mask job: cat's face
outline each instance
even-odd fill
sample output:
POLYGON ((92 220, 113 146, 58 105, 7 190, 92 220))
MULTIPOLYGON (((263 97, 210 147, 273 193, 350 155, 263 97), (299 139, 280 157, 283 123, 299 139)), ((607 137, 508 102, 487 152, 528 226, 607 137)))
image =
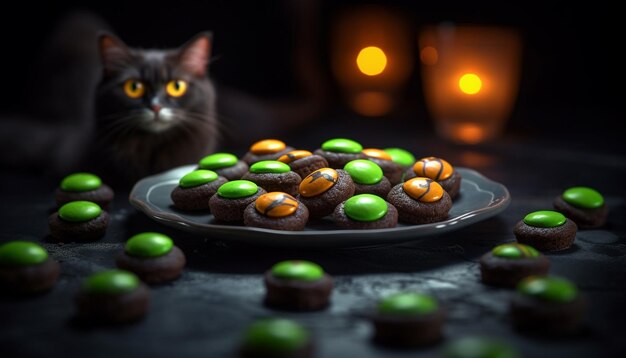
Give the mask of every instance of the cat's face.
POLYGON ((211 119, 211 100, 214 96, 214 90, 206 75, 206 71, 210 49, 210 35, 200 34, 179 49, 165 50, 142 50, 129 48, 118 39, 109 35, 101 36, 100 45, 104 76, 98 88, 96 105, 99 128, 111 136, 120 137, 138 135, 161 135, 172 130, 185 131, 194 130, 195 126, 211 119))

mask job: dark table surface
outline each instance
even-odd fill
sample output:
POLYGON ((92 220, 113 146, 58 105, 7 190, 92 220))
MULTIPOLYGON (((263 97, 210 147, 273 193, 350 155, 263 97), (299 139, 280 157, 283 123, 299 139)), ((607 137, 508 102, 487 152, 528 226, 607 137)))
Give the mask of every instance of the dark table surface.
MULTIPOLYGON (((190 235, 159 224, 129 205, 127 192, 119 190, 110 212, 112 220, 105 237, 95 242, 57 244, 48 239, 47 217, 53 208, 52 195, 57 182, 48 176, 2 171, 0 183, 2 193, 0 242, 18 239, 41 242, 61 264, 62 274, 56 286, 48 293, 30 298, 0 297, 0 356, 72 356, 229 357, 235 351, 246 326, 260 317, 279 316, 295 319, 310 329, 314 336, 319 357, 381 357, 436 356, 445 342, 468 335, 484 335, 498 338, 517 348, 526 357, 566 357, 617 356, 626 352, 623 306, 626 301, 626 222, 625 197, 626 158, 618 134, 590 143, 585 133, 553 137, 507 136, 491 144, 472 147, 448 145, 430 136, 416 137, 410 133, 397 133, 394 144, 414 151, 416 155, 438 155, 457 165, 475 169, 491 179, 506 185, 512 196, 511 204, 503 213, 458 231, 392 246, 318 251, 234 246, 223 240, 190 235), (566 188, 574 185, 589 185, 602 192, 610 209, 608 224, 603 229, 578 231, 574 247, 563 252, 547 254, 552 264, 551 273, 568 278, 578 285, 590 303, 583 332, 575 338, 553 340, 522 335, 512 329, 507 310, 512 291, 487 287, 479 283, 478 258, 496 244, 514 241, 512 228, 527 212, 551 208, 552 199, 566 188), (188 264, 181 278, 172 283, 153 288, 149 314, 140 322, 119 327, 83 327, 75 324, 73 298, 82 280, 90 273, 114 266, 114 258, 128 237, 142 231, 159 231, 170 235, 187 256, 188 264), (402 290, 417 290, 435 295, 448 312, 444 341, 436 346, 407 352, 385 349, 371 343, 372 326, 358 314, 371 307, 380 296, 402 290), (262 303, 264 292, 262 275, 275 261, 300 258, 316 261, 334 276, 336 286, 329 309, 312 313, 288 313, 265 308, 262 303)), ((309 148, 327 138, 323 130, 307 132, 300 147, 309 148)), ((378 137, 367 146, 387 146, 384 140, 378 137)), ((385 125, 378 124, 369 129, 374 133, 385 125)))

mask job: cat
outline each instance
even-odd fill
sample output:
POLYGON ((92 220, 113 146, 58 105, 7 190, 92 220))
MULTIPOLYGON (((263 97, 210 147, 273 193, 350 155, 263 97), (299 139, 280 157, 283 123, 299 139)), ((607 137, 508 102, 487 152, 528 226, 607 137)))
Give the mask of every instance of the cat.
POLYGON ((28 86, 30 93, 25 107, 17 114, 1 114, 0 119, 3 128, 0 132, 0 161, 4 170, 13 168, 50 176, 59 179, 73 171, 92 171, 117 187, 127 189, 143 177, 179 166, 193 163, 213 152, 219 143, 221 122, 216 119, 216 89, 208 73, 211 52, 212 38, 209 32, 201 32, 178 48, 146 49, 128 46, 96 15, 89 13, 78 13, 64 20, 41 57, 41 61, 28 86))
POLYGON ((218 143, 218 128, 216 114, 216 90, 206 73, 210 55, 211 37, 209 33, 200 33, 178 49, 160 50, 144 50, 129 48, 118 38, 108 33, 102 33, 98 40, 103 70, 103 76, 96 90, 95 113, 95 142, 93 159, 105 161, 107 172, 131 181, 178 166, 195 162, 213 151, 218 143))

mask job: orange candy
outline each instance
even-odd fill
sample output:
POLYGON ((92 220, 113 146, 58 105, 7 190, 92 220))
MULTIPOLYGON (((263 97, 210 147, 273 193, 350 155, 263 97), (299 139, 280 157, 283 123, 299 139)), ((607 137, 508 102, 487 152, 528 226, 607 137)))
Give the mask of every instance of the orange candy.
POLYGON ((255 154, 259 155, 270 154, 278 152, 286 148, 286 144, 280 140, 272 139, 265 139, 267 140, 262 140, 255 143, 250 147, 250 151, 255 154))
POLYGON ((413 165, 413 170, 417 176, 423 177, 427 177, 436 181, 444 180, 450 177, 453 173, 453 169, 451 165, 446 161, 442 159, 435 157, 427 157, 419 160, 413 165))
POLYGON ((255 207, 257 211, 264 215, 275 218, 288 216, 294 213, 297 209, 299 204, 295 198, 288 194, 283 192, 269 192, 258 197, 255 202, 255 207))
POLYGON ((287 153, 278 158, 278 161, 288 164, 296 160, 306 157, 310 156, 313 154, 309 151, 305 150, 295 150, 287 153))
POLYGON ((390 155, 386 152, 380 149, 374 148, 367 148, 362 150, 362 151, 367 157, 383 160, 387 160, 391 161, 392 159, 391 155, 390 155))
POLYGON ((442 187, 436 182, 429 178, 420 177, 416 177, 411 179, 404 182, 403 186, 403 190, 412 198, 422 202, 434 202, 440 200, 443 196, 444 191, 442 187))
POLYGON ((331 168, 321 168, 306 176, 299 185, 299 193, 305 197, 311 197, 319 195, 325 192, 337 183, 339 175, 337 171, 331 168))

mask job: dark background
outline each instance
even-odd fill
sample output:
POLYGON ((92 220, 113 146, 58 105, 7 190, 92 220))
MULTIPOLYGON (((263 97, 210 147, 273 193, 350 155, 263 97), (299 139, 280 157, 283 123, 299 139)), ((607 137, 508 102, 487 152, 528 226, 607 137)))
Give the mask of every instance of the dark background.
MULTIPOLYGON (((16 2, 5 14, 16 20, 18 25, 5 21, 0 24, 3 46, 4 80, 0 90, 3 110, 19 111, 33 104, 30 95, 33 84, 25 80, 39 62, 39 54, 56 25, 67 14, 78 9, 92 11, 103 17, 117 34, 131 46, 148 47, 177 47, 199 31, 209 30, 214 32, 213 62, 210 73, 220 87, 236 89, 265 100, 292 98, 305 95, 294 69, 294 49, 300 42, 294 30, 303 19, 295 15, 294 9, 301 7, 310 18, 316 38, 312 46, 318 51, 318 67, 329 92, 338 91, 329 67, 329 26, 341 10, 378 2, 348 1, 313 1, 227 1, 125 2, 105 1, 89 2, 58 1, 35 6, 27 2, 16 2)), ((415 51, 419 27, 444 21, 463 23, 507 25, 519 29, 524 37, 524 55, 519 97, 508 130, 521 133, 546 129, 562 132, 588 132, 590 122, 595 126, 615 126, 623 116, 623 70, 619 64, 623 33, 616 9, 595 2, 578 5, 566 1, 540 5, 483 2, 379 1, 385 6, 398 10, 406 16, 415 34, 415 51)), ((427 118, 421 87, 419 70, 414 70, 399 109, 386 119, 392 121, 399 117, 427 118)), ((343 109, 336 96, 331 95, 330 110, 343 109)), ((430 129, 430 121, 423 120, 417 125, 430 129)))

